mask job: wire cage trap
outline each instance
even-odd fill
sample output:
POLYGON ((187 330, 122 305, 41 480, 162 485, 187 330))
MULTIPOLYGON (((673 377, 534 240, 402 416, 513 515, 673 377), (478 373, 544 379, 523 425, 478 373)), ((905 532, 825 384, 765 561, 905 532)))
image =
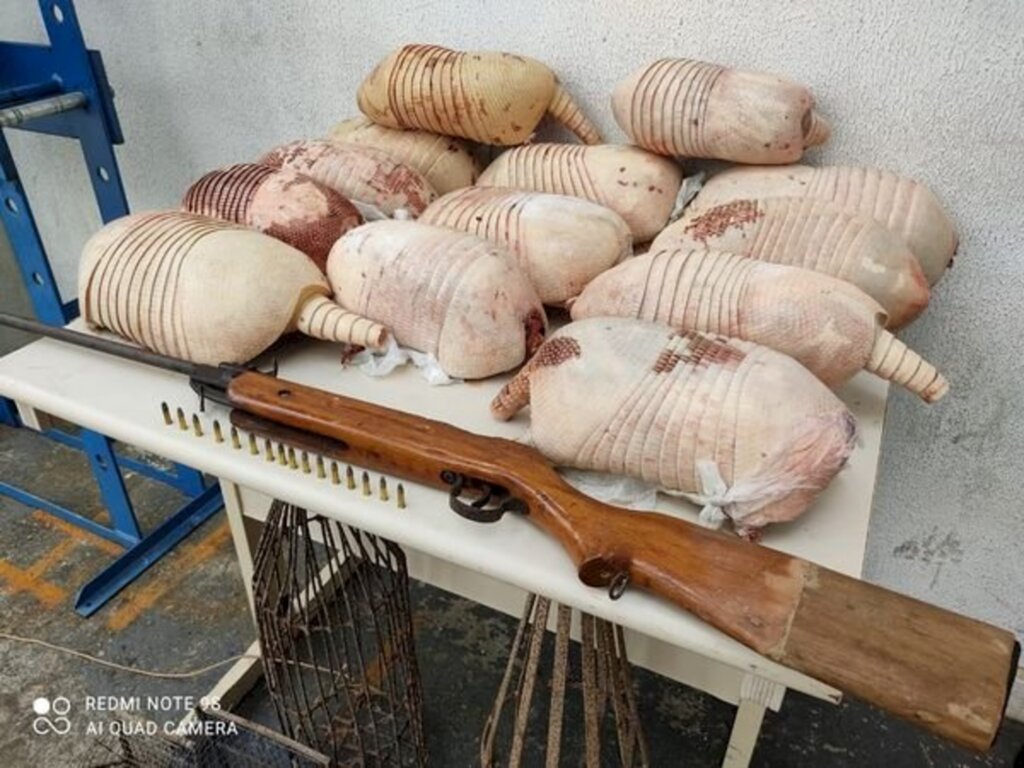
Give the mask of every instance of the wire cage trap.
POLYGON ((622 628, 579 611, 580 655, 570 654, 573 609, 532 593, 528 598, 512 644, 508 664, 480 740, 480 761, 482 768, 511 767, 541 764, 527 753, 530 732, 542 731, 545 711, 547 724, 543 765, 547 768, 558 768, 563 752, 574 754, 575 763, 591 768, 608 765, 638 768, 649 765, 646 742, 640 722, 622 628), (547 642, 549 619, 553 608, 557 610, 552 650, 547 642), (583 721, 582 756, 573 741, 579 736, 570 725, 583 721), (537 688, 547 689, 549 696, 537 695, 537 688), (582 702, 569 693, 575 690, 581 693, 582 702), (606 747, 614 741, 615 749, 602 749, 603 742, 606 747), (550 671, 544 669, 550 657, 550 671))
POLYGON ((395 543, 276 500, 268 514, 255 559, 253 580, 255 605, 267 687, 285 735, 328 755, 334 765, 383 768, 425 765, 421 688, 415 653, 409 595, 409 578, 404 553, 395 543))
POLYGON ((95 740, 79 766, 86 768, 309 768, 331 765, 326 756, 256 723, 229 713, 198 708, 192 712, 190 723, 196 727, 183 729, 181 733, 166 734, 159 730, 138 727, 146 723, 121 721, 117 734, 108 732, 95 740))

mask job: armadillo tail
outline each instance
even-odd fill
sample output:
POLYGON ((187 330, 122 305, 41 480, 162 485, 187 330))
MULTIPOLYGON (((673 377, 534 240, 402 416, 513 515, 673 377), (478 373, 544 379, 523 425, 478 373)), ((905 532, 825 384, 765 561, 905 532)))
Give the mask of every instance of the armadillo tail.
POLYGON ((562 87, 560 83, 556 83, 556 91, 553 99, 548 108, 548 114, 581 140, 583 143, 592 145, 602 143, 602 138, 597 128, 586 116, 567 91, 562 87))
POLYGON ((506 383, 492 401, 490 407, 492 415, 498 420, 505 421, 510 419, 530 402, 530 375, 532 367, 528 362, 513 378, 506 383))
POLYGON ((810 113, 810 118, 808 126, 804 136, 804 145, 806 148, 818 146, 824 144, 831 137, 831 125, 823 116, 816 111, 812 109, 810 113))
POLYGON ((949 386, 948 382, 935 368, 888 331, 879 330, 870 358, 865 367, 869 371, 885 379, 903 386, 921 397, 925 402, 933 403, 940 399, 948 392, 949 386))
POLYGON ((385 327, 362 316, 348 311, 324 296, 316 295, 307 300, 301 307, 297 321, 297 329, 308 336, 324 340, 346 343, 376 349, 385 346, 389 334, 385 327))

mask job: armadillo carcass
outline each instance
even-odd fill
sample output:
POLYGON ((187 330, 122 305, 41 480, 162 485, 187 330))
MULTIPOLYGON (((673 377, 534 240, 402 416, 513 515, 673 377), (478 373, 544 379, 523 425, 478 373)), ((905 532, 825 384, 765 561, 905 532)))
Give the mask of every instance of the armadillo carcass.
POLYGON ((708 523, 730 517, 738 533, 750 537, 768 523, 790 520, 801 514, 841 468, 852 450, 855 430, 853 418, 840 400, 823 384, 793 359, 754 343, 692 332, 678 332, 662 324, 623 318, 594 318, 568 324, 552 335, 529 362, 500 392, 490 407, 497 418, 508 419, 529 402, 532 440, 539 450, 557 465, 633 476, 706 505, 701 518, 708 523))
POLYGON ((863 167, 814 167, 795 165, 783 167, 732 168, 711 177, 691 204, 691 208, 706 208, 737 200, 783 196, 808 197, 832 202, 848 212, 874 219, 901 237, 918 259, 930 285, 934 285, 949 266, 957 247, 958 239, 954 224, 938 199, 926 186, 912 179, 885 170, 863 167))
POLYGON ((665 227, 673 210, 683 177, 680 167, 671 160, 635 147, 623 145, 580 146, 576 145, 541 143, 508 150, 493 161, 477 182, 478 186, 504 187, 581 197, 606 206, 620 215, 628 223, 636 243, 646 243, 665 227))
POLYGON ((606 316, 635 318, 663 323, 683 331, 700 331, 752 341, 793 357, 828 386, 837 387, 863 368, 883 378, 904 386, 928 402, 935 402, 949 390, 946 380, 936 369, 884 328, 885 313, 880 305, 852 284, 811 270, 763 262, 730 253, 676 249, 656 251, 629 260, 595 278, 571 306, 573 320, 606 316))
POLYGON ((634 144, 661 154, 700 158, 712 158, 743 163, 791 163, 799 160, 805 148, 825 143, 830 134, 829 124, 814 110, 814 99, 807 88, 772 74, 734 69, 696 60, 664 58, 645 66, 617 85, 611 99, 613 113, 617 122, 634 144))
POLYGON ((225 221, 177 211, 138 213, 110 222, 91 237, 84 246, 79 269, 79 298, 84 319, 93 327, 108 329, 154 351, 199 363, 245 363, 258 355, 284 334, 296 330, 317 338, 372 347, 384 346, 388 336, 385 327, 346 311, 328 299, 331 291, 323 274, 305 254, 273 237, 225 221))
POLYGON ((505 246, 516 259, 545 304, 560 305, 579 294, 585 285, 597 275, 632 254, 631 234, 624 220, 610 209, 583 199, 561 195, 520 191, 501 188, 470 187, 443 196, 429 206, 420 218, 420 222, 469 232, 505 246))
POLYGON ((380 62, 359 88, 357 98, 360 111, 375 123, 398 129, 415 128, 495 145, 518 145, 529 139, 546 112, 587 144, 601 142, 599 133, 547 66, 532 58, 499 52, 464 52, 433 45, 410 44, 398 49, 380 62))
POLYGON ((442 370, 451 377, 470 379, 484 378, 514 368, 535 351, 545 337, 546 319, 539 297, 511 255, 503 247, 473 235, 410 221, 381 221, 365 224, 347 233, 335 244, 328 261, 328 277, 340 305, 388 326, 398 343, 435 356, 442 370))
POLYGON ((308 255, 321 270, 325 269, 327 256, 335 241, 348 230, 363 223, 358 210, 340 193, 292 169, 276 169, 260 164, 241 163, 229 166, 205 174, 187 190, 182 205, 184 211, 246 225, 281 240, 308 255))
POLYGON ((388 154, 372 147, 321 140, 299 140, 277 147, 259 159, 259 163, 277 168, 283 167, 294 169, 338 191, 355 204, 366 217, 373 216, 378 212, 390 217, 399 209, 405 209, 414 217, 419 215, 436 196, 436 192, 418 171, 398 161, 388 154))
POLYGON ((874 220, 846 213, 832 204, 810 198, 768 198, 756 200, 740 200, 706 209, 688 210, 684 216, 665 229, 654 241, 650 250, 679 249, 701 249, 726 251, 766 261, 811 269, 851 282, 878 302, 888 314, 888 327, 898 329, 915 319, 926 307, 930 298, 929 286, 917 260, 902 240, 874 220))
POLYGON ((456 138, 436 134, 420 130, 400 130, 378 125, 363 117, 343 121, 329 130, 328 139, 332 141, 367 146, 387 153, 400 162, 417 170, 422 174, 439 195, 473 185, 480 173, 479 165, 465 143, 456 138))

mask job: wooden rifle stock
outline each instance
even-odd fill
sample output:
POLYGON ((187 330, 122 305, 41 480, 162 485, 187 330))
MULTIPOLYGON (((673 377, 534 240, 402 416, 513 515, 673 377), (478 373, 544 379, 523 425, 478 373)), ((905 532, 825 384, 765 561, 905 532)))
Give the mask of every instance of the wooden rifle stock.
POLYGON ((349 462, 449 491, 457 477, 470 485, 498 487, 525 504, 526 515, 561 543, 577 567, 580 579, 591 587, 632 584, 663 597, 767 657, 907 719, 968 748, 986 750, 993 742, 1001 722, 1020 650, 1014 636, 1007 631, 837 573, 805 561, 661 514, 627 511, 592 500, 569 486, 536 450, 515 442, 472 434, 449 425, 248 371, 233 378, 227 391, 230 402, 239 409, 266 420, 339 441, 349 462))

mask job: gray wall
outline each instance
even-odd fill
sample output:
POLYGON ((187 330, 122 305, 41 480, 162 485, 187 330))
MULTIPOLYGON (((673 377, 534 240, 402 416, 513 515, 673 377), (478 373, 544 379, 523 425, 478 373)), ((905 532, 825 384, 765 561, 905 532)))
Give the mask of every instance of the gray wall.
MULTIPOLYGON (((0 227, 0 310, 25 315, 31 315, 32 309, 27 293, 21 281, 21 276, 13 259, 10 245, 3 227, 0 227)), ((0 356, 23 345, 32 338, 25 334, 6 328, 0 327, 0 356)))
MULTIPOLYGON (((1024 4, 1013 0, 886 0, 802 2, 730 0, 571 3, 534 0, 515 2, 246 2, 81 0, 79 11, 89 44, 103 50, 127 139, 119 154, 133 208, 174 205, 191 179, 215 165, 251 158, 278 141, 317 134, 355 111, 353 94, 361 77, 393 46, 410 41, 511 50, 541 58, 554 68, 613 140, 621 140, 606 99, 616 80, 656 56, 684 55, 784 73, 811 86, 836 127, 833 140, 814 162, 882 165, 925 181, 947 203, 963 237, 955 267, 935 292, 933 307, 904 337, 949 375, 954 391, 942 404, 929 408, 899 391, 891 397, 866 576, 1024 632, 1024 501, 1024 411, 1018 407, 1024 371, 1024 238, 1019 211, 1024 150, 1024 4)), ((75 151, 57 143, 20 139, 14 149, 34 163, 29 188, 45 201, 38 209, 55 252, 63 285, 73 286, 74 255, 96 219, 75 151)), ((0 8, 2 36, 39 37, 36 3, 22 0, 0 8)))

